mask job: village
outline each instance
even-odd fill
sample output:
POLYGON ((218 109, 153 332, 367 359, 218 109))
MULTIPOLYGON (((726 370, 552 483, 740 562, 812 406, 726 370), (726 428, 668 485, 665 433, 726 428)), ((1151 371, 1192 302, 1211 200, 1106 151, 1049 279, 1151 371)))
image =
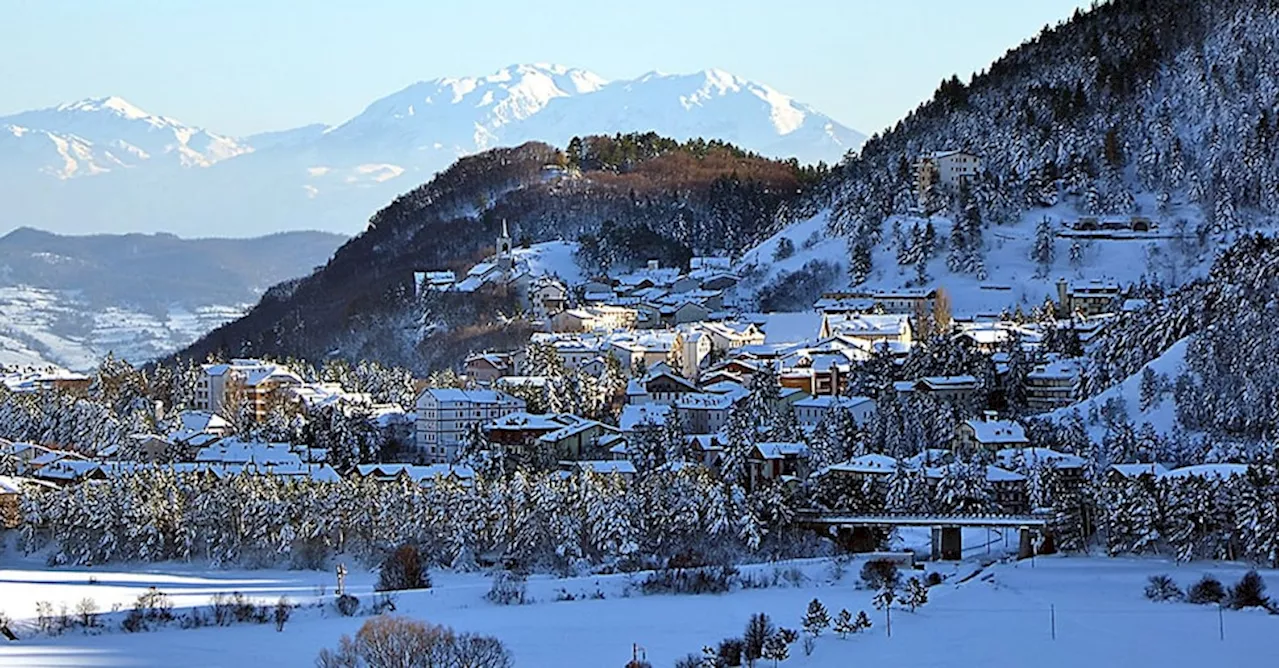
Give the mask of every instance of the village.
MULTIPOLYGON (((909 470, 933 487, 964 461, 981 461, 995 512, 1026 513, 1047 501, 1027 483, 1035 468, 1055 469, 1058 489, 1071 491, 1089 463, 1077 453, 1032 446, 1021 418, 1076 404, 1083 357, 1040 350, 1047 337, 1068 337, 1076 355, 1121 310, 1140 306, 1115 282, 1057 283, 1057 298, 1037 317, 953 319, 945 287, 826 293, 808 313, 741 313, 733 291, 740 278, 726 257, 694 257, 686 270, 650 262, 640 270, 568 285, 551 273, 534 274, 518 257, 504 224, 495 256, 475 267, 459 283, 447 272, 420 272, 414 275, 416 289, 471 291, 488 282, 503 281, 517 290, 527 315, 539 328, 526 347, 471 353, 446 385, 417 378, 412 405, 382 402, 333 382, 311 382, 282 362, 239 358, 200 366, 189 407, 153 407, 155 431, 132 434, 130 446, 97 449, 90 443, 0 443, 0 455, 8 460, 3 492, 8 526, 19 523, 18 498, 25 489, 100 481, 154 467, 226 477, 244 474, 331 481, 347 477, 428 485, 442 477, 466 483, 497 450, 507 461, 559 470, 565 477, 587 472, 632 480, 646 468, 642 442, 665 428, 684 444, 664 457, 664 467, 699 466, 719 476, 731 465, 747 490, 777 483, 794 489, 818 480, 886 493, 890 477, 909 470), (860 379, 874 365, 901 366, 921 341, 940 336, 991 361, 991 376, 929 375, 891 382, 894 402, 923 399, 950 411, 954 429, 891 456, 883 443, 842 461, 813 455, 814 434, 838 422, 869 439, 884 393, 860 379), (335 462, 326 447, 262 440, 232 421, 263 423, 280 409, 304 419, 320 410, 356 413, 384 447, 358 461, 335 462), (762 385, 773 410, 795 424, 787 440, 751 438, 745 461, 726 463, 735 438, 730 422, 762 385), (585 402, 557 400, 565 374, 591 381, 594 409, 562 410, 585 402), (1019 411, 1007 399, 1016 381, 1019 411)), ((86 392, 92 378, 61 371, 22 370, 3 376, 7 390, 15 393, 86 392)), ((1154 461, 1112 466, 1112 476, 1195 474, 1154 461)))

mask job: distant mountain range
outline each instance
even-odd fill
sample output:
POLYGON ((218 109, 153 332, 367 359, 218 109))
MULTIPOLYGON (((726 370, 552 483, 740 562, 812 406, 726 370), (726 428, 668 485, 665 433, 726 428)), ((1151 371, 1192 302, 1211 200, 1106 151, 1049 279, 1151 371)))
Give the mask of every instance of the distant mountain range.
POLYGON ((187 344, 206 331, 240 315, 272 285, 308 274, 326 261, 347 238, 321 232, 291 232, 250 239, 183 239, 167 234, 64 236, 22 227, 0 238, 0 364, 51 363, 75 369, 90 368, 108 351, 139 364, 187 344))
POLYGON ((311 125, 236 139, 146 112, 118 97, 92 99, 0 118, 0 232, 28 224, 63 233, 110 231, 172 232, 188 236, 245 236, 290 229, 320 229, 349 233, 360 232, 371 215, 394 197, 428 180, 459 157, 500 146, 515 146, 534 139, 562 147, 574 136, 650 130, 677 140, 698 137, 721 139, 770 157, 797 157, 801 162, 834 161, 861 144, 865 136, 772 88, 715 69, 682 76, 650 73, 633 80, 608 81, 589 71, 548 64, 514 65, 484 77, 443 78, 417 83, 370 104, 363 112, 338 126, 311 125))

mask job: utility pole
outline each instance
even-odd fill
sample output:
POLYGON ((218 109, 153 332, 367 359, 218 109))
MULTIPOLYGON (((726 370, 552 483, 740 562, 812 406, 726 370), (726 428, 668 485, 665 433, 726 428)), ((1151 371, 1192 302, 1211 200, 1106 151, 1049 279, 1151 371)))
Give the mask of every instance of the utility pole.
POLYGON ((1056 614, 1055 607, 1052 603, 1050 607, 1051 617, 1051 639, 1056 641, 1056 614))

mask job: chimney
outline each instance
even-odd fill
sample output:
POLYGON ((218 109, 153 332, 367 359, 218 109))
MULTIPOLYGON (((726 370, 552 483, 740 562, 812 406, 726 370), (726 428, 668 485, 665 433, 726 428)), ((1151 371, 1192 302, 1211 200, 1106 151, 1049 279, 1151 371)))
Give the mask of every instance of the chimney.
POLYGON ((650 259, 647 263, 647 268, 651 271, 657 271, 660 267, 659 260, 655 259, 650 259))
POLYGON ((996 411, 989 410, 985 410, 983 413, 984 421, 989 422, 995 422, 997 418, 997 414, 996 411))

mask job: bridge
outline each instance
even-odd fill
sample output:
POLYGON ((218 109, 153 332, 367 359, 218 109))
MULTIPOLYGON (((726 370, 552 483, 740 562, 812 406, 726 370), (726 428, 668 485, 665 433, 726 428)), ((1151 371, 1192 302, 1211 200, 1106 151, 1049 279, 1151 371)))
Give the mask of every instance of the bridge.
POLYGON ((904 527, 928 527, 932 530, 931 557, 935 560, 959 560, 962 553, 962 528, 1019 528, 1019 559, 1033 556, 1032 530, 1046 531, 1056 518, 1051 514, 907 514, 889 513, 859 514, 812 510, 804 510, 797 513, 796 520, 800 525, 813 529, 831 538, 852 551, 869 551, 875 548, 873 529, 904 527))

